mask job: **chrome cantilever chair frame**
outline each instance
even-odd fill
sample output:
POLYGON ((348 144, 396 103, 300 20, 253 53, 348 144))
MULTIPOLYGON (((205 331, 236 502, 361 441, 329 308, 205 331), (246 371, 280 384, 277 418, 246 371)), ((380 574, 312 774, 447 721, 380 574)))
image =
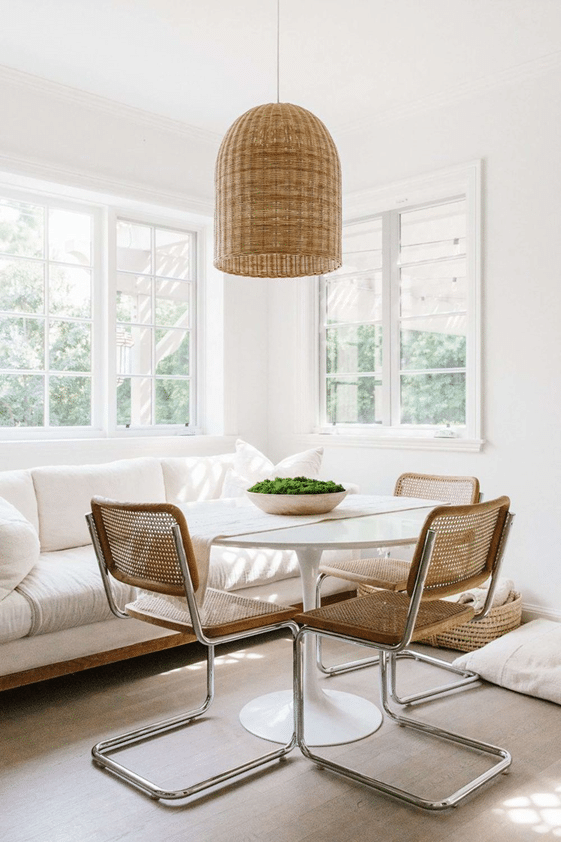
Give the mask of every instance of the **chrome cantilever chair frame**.
MULTIPOLYGON (((479 681, 480 677, 477 673, 459 668, 439 658, 413 650, 405 648, 397 653, 393 659, 388 691, 389 696, 394 703, 404 706, 418 702, 428 701, 447 692, 461 688, 479 681), (399 695, 397 689, 397 661, 406 659, 428 664, 461 676, 459 680, 432 688, 429 690, 404 696, 399 695)), ((321 661, 321 647, 319 639, 316 648, 318 667, 323 673, 331 677, 336 675, 379 664, 379 656, 370 657, 341 664, 331 667, 325 667, 321 661)), ((494 578, 490 584, 485 602, 480 612, 474 616, 470 622, 475 623, 487 617, 491 609, 498 579, 494 578)), ((507 542, 514 519, 514 514, 509 513, 508 520, 502 534, 497 563, 499 570, 502 562, 507 542)))
MULTIPOLYGON (((456 667, 449 663, 434 656, 412 650, 406 649, 396 654, 396 660, 415 660, 451 672, 460 676, 459 680, 435 687, 421 693, 399 696, 397 689, 397 670, 395 666, 391 673, 391 679, 388 692, 392 701, 403 706, 419 701, 425 701, 442 694, 479 681, 479 675, 473 671, 456 667)), ((321 642, 319 637, 316 647, 316 661, 318 669, 328 677, 332 677, 379 664, 380 660, 379 655, 371 656, 327 667, 323 662, 321 642)), ((474 618, 473 622, 483 619, 487 616, 491 607, 495 586, 493 592, 488 596, 481 612, 474 618)), ((320 605, 319 590, 321 583, 318 579, 318 592, 316 605, 320 605)))
MULTIPOLYGON (((410 643, 421 603, 424 586, 430 564, 436 533, 429 529, 426 534, 416 580, 411 596, 407 619, 400 643, 392 645, 360 639, 360 644, 378 650, 380 671, 380 698, 384 713, 395 723, 494 757, 498 758, 494 765, 445 798, 430 800, 336 762, 312 750, 305 740, 303 649, 305 637, 310 634, 348 641, 357 639, 344 634, 303 625, 294 643, 294 703, 297 741, 300 749, 305 756, 320 765, 369 787, 426 810, 439 811, 454 807, 489 781, 507 770, 513 760, 506 749, 461 735, 396 713, 390 707, 389 699, 391 686, 395 686, 395 675, 396 659, 410 643)), ((492 576, 492 581, 487 602, 491 602, 501 563, 501 553, 499 548, 492 576)), ((506 515, 501 538, 502 547, 512 524, 513 516, 510 512, 506 515)))
MULTIPOLYGON (((178 561, 185 584, 185 595, 191 618, 193 631, 198 641, 206 647, 206 697, 200 706, 178 716, 160 721, 97 743, 91 750, 94 762, 155 799, 174 800, 186 798, 272 761, 285 757, 296 745, 295 731, 288 742, 280 748, 262 754, 243 764, 228 769, 187 787, 175 790, 166 789, 138 774, 109 756, 113 752, 142 743, 147 740, 186 725, 204 714, 211 706, 215 693, 215 671, 214 664, 215 646, 281 629, 288 629, 295 640, 299 627, 291 620, 285 620, 245 631, 211 638, 204 634, 183 541, 179 526, 175 525, 172 529, 178 561)), ((119 618, 130 619, 130 615, 119 608, 115 601, 111 586, 110 577, 92 513, 86 517, 99 565, 104 587, 112 613, 119 618)))
MULTIPOLYGON (((479 675, 473 671, 456 667, 444 660, 415 650, 404 650, 397 655, 397 660, 408 659, 428 664, 459 676, 458 680, 441 685, 424 692, 400 697, 397 691, 397 670, 395 666, 391 673, 391 680, 388 693, 393 702, 403 706, 419 701, 426 701, 442 694, 474 683, 479 680, 479 675)), ((404 473, 396 480, 395 493, 397 497, 402 485, 419 480, 421 485, 435 481, 441 484, 450 484, 451 490, 456 485, 461 488, 461 492, 467 495, 468 490, 470 499, 460 500, 457 491, 454 495, 450 490, 450 503, 456 496, 455 503, 481 502, 483 496, 480 491, 479 481, 474 477, 444 476, 404 473)), ((327 667, 323 662, 320 638, 318 638, 316 649, 316 659, 318 670, 329 677, 379 664, 379 655, 371 656, 327 667)), ((495 588, 489 595, 481 612, 474 618, 473 623, 484 619, 490 611, 495 588)), ((321 590, 322 582, 330 573, 321 573, 317 580, 316 591, 316 606, 321 605, 321 590)))

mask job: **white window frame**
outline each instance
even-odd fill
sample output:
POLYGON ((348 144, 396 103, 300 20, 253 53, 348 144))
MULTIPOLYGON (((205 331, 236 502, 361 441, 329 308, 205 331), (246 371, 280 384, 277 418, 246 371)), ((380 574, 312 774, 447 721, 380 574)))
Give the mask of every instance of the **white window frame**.
MULTIPOLYGON (((202 365, 204 350, 202 338, 203 334, 203 294, 204 238, 205 226, 180 221, 163 215, 133 212, 129 209, 115 207, 110 209, 108 213, 109 240, 108 271, 109 281, 108 285, 109 297, 107 304, 107 325, 111 327, 107 345, 109 353, 108 370, 110 398, 108 424, 112 436, 121 437, 174 434, 202 434, 202 403, 199 372, 202 365), (192 356, 190 360, 191 404, 191 418, 187 428, 185 424, 165 425, 161 424, 145 425, 132 425, 126 428, 117 424, 116 383, 117 376, 116 363, 116 283, 117 277, 116 254, 116 227, 119 219, 137 224, 183 231, 195 234, 195 278, 192 282, 194 293, 192 303, 193 312, 191 324, 193 339, 191 345, 192 356)), ((148 375, 151 381, 155 381, 155 373, 148 375)))
POLYGON ((199 435, 204 433, 202 426, 204 399, 202 394, 200 369, 204 362, 205 275, 206 251, 210 221, 197 214, 178 210, 157 208, 145 202, 123 202, 108 194, 100 194, 84 189, 42 182, 25 176, 17 177, 6 174, 6 181, 0 176, 0 194, 8 199, 92 213, 94 233, 92 245, 92 424, 87 427, 0 427, 0 441, 36 441, 187 435, 199 435), (196 238, 196 270, 193 323, 194 341, 192 346, 194 358, 191 381, 195 396, 191 402, 193 415, 187 429, 184 424, 121 428, 116 425, 116 366, 115 349, 116 302, 115 297, 116 273, 116 221, 119 217, 142 223, 192 232, 196 238))
MULTIPOLYGON (((45 208, 47 221, 49 209, 58 209, 90 214, 92 218, 91 231, 92 240, 91 271, 92 292, 91 305, 91 424, 87 426, 33 427, 0 427, 0 440, 14 440, 44 438, 71 438, 96 436, 102 428, 102 415, 104 379, 103 372, 96 363, 103 344, 100 328, 102 308, 102 282, 104 257, 102 248, 103 208, 96 203, 33 191, 15 189, 8 185, 1 185, 0 190, 1 197, 25 203, 41 205, 45 208)), ((47 223, 45 227, 45 243, 44 258, 39 259, 47 265, 50 261, 47 249, 47 223)), ((45 324, 47 329, 49 318, 48 306, 45 310, 45 324)), ((50 370, 45 369, 44 374, 48 375, 50 370)), ((48 329, 44 334, 47 342, 48 329)), ((78 269, 81 264, 75 264, 78 269)))
MULTIPOLYGON (((467 225, 467 300, 466 425, 448 428, 429 426, 390 425, 390 417, 395 417, 399 399, 399 360, 398 321, 394 316, 391 320, 392 337, 384 330, 383 379, 386 386, 383 391, 382 424, 327 424, 325 416, 326 397, 325 334, 323 323, 325 282, 320 280, 316 285, 316 333, 319 351, 316 373, 316 403, 317 421, 313 432, 336 437, 339 442, 351 444, 367 440, 375 446, 419 447, 456 450, 479 450, 483 444, 481 436, 481 161, 470 163, 388 186, 382 189, 365 191, 348 198, 345 205, 344 222, 351 223, 386 216, 385 237, 393 237, 393 254, 397 254, 398 215, 400 211, 448 201, 465 194, 467 225), (394 376, 389 382, 390 370, 394 376)), ((399 267, 395 264, 383 266, 383 308, 388 313, 390 305, 395 313, 399 298, 399 267)))

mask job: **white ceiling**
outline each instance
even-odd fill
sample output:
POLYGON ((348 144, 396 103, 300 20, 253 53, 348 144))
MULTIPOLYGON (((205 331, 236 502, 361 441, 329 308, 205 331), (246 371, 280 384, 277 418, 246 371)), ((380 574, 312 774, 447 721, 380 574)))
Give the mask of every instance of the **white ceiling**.
MULTIPOLYGON (((234 119, 253 105, 276 100, 276 0, 0 0, 0 64, 189 124, 204 131, 222 135, 234 119)), ((388 113, 439 96, 449 96, 524 68, 561 58, 561 0, 280 0, 280 98, 310 108, 336 133, 357 128, 388 113)))

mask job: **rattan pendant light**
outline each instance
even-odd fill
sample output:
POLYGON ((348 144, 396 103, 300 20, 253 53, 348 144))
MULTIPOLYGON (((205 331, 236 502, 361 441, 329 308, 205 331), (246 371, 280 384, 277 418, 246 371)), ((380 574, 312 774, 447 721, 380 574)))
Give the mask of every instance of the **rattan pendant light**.
MULTIPOLYGON (((252 108, 237 119, 226 133, 217 156, 215 175, 215 246, 214 265, 225 273, 249 277, 286 278, 318 275, 333 271, 341 265, 342 212, 340 160, 334 142, 322 121, 301 106, 277 101, 252 108)), ((277 25, 277 99, 278 95, 278 29, 277 25)))

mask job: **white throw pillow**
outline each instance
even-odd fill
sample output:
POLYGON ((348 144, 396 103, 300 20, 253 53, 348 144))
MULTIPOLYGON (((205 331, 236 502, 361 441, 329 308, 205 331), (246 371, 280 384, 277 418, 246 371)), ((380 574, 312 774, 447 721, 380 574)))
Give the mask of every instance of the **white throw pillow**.
POLYGON ((288 478, 303 476, 310 478, 318 478, 322 463, 323 447, 309 450, 289 456, 275 465, 256 448, 239 438, 236 443, 236 451, 233 464, 226 475, 221 497, 241 497, 246 490, 256 483, 265 479, 277 477, 288 478))
POLYGON ((38 535, 32 524, 13 505, 3 498, 0 498, 0 601, 9 595, 14 589, 27 575, 38 560, 40 551, 38 535))
POLYGON ((39 532, 42 551, 47 552, 83 546, 91 542, 85 515, 91 511, 91 498, 96 495, 125 502, 165 502, 166 498, 162 469, 159 460, 153 457, 141 457, 93 465, 40 467, 32 470, 39 512, 39 532))
POLYGON ((16 507, 33 526, 38 533, 39 530, 37 504, 34 486, 32 476, 30 470, 0 471, 0 496, 16 507))
POLYGON ((235 454, 229 453, 220 455, 187 457, 165 457, 160 460, 163 473, 167 501, 176 504, 218 498, 221 494, 226 474, 233 463, 235 454))

